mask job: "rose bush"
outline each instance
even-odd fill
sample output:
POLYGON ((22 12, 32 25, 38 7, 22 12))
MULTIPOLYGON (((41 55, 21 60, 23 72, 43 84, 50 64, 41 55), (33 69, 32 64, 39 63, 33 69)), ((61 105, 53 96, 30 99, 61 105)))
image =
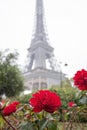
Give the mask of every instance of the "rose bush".
POLYGON ((79 90, 77 96, 78 94, 77 98, 78 100, 78 104, 74 104, 72 101, 69 105, 71 106, 71 110, 69 107, 70 118, 70 122, 72 119, 72 121, 83 122, 87 122, 87 117, 86 119, 87 115, 87 71, 84 69, 77 71, 73 78, 74 82, 74 84, 78 89, 79 90))
MULTIPOLYGON (((5 101, 3 102, 2 100, 0 103, 0 130, 22 130, 59 130, 59 124, 61 112, 62 105, 61 96, 55 92, 53 92, 49 90, 39 90, 38 92, 34 93, 31 97, 27 102, 23 104, 18 101, 14 101, 10 103, 11 102, 5 101)), ((67 124, 61 124, 65 126, 61 128, 64 130, 71 130, 78 129, 78 124, 76 128, 76 125, 73 125, 73 122, 77 122, 82 121, 79 119, 86 119, 83 121, 86 121, 87 113, 87 75, 87 71, 83 69, 81 71, 77 71, 74 77, 73 76, 74 83, 78 88, 80 91, 77 97, 78 101, 78 103, 76 103, 72 100, 70 98, 70 102, 66 102, 67 110, 64 110, 64 111, 63 115, 65 120, 63 121, 68 121, 67 124)), ((83 130, 83 127, 81 126, 82 129, 80 130, 83 130)))
POLYGON ((14 130, 18 129, 19 130, 26 129, 24 128, 28 129, 26 127, 30 128, 31 125, 31 130, 37 130, 41 129, 44 130, 46 127, 48 130, 52 128, 58 129, 57 128, 57 124, 58 118, 55 118, 55 113, 58 114, 58 111, 62 104, 60 97, 54 92, 47 90, 41 90, 33 94, 31 98, 30 99, 28 104, 22 104, 17 101, 13 102, 9 104, 7 103, 9 105, 3 105, 3 107, 0 107, 1 108, 2 108, 0 112, 2 117, 8 125, 8 126, 4 125, 3 126, 2 128, 4 128, 4 126, 8 128, 9 128, 9 126, 13 129, 14 130), (14 127, 15 120, 17 123, 19 125, 14 127), (11 122, 8 122, 8 118, 9 116, 9 121, 11 122), (11 117, 14 120, 10 120, 11 117), (23 119, 22 121, 21 119, 22 117, 23 119), (20 117, 21 115, 21 118, 20 117))

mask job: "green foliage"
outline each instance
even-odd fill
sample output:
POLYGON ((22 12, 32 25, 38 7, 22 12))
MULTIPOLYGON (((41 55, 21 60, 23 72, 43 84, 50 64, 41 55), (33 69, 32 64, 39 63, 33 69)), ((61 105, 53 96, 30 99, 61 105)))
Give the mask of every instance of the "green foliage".
POLYGON ((57 123, 54 121, 50 121, 48 124, 48 130, 57 130, 57 123))
POLYGON ((13 99, 14 101, 14 98, 23 104, 25 103, 29 103, 29 99, 30 99, 32 95, 30 94, 25 95, 23 94, 24 95, 14 97, 13 99))
POLYGON ((78 101, 76 95, 78 91, 77 88, 74 88, 70 86, 71 87, 69 87, 65 86, 67 87, 64 87, 60 88, 62 87, 57 87, 57 89, 56 90, 53 88, 50 90, 55 91, 58 93, 58 94, 60 97, 62 101, 62 107, 63 109, 67 109, 68 105, 68 104, 70 101, 74 101, 76 104, 78 101))
POLYGON ((1 115, 0 116, 0 128, 1 130, 4 126, 4 122, 5 122, 1 115))
POLYGON ((18 57, 18 53, 16 52, 12 53, 8 51, 4 51, 6 52, 0 52, 0 95, 3 95, 4 94, 8 97, 12 97, 18 94, 19 94, 20 91, 22 91, 24 85, 23 82, 23 77, 21 72, 20 69, 19 69, 17 64, 16 61, 18 57))
POLYGON ((74 107, 75 112, 76 111, 77 111, 78 114, 75 115, 76 119, 74 120, 73 118, 73 121, 87 122, 86 115, 87 117, 87 111, 85 110, 86 112, 85 113, 81 111, 81 112, 78 113, 79 110, 77 106, 81 106, 79 107, 86 105, 87 107, 87 93, 86 91, 82 91, 78 90, 78 88, 73 86, 73 87, 71 86, 70 81, 74 82, 71 80, 73 79, 69 80, 68 79, 64 82, 62 82, 62 87, 58 86, 52 86, 51 91, 53 91, 57 93, 58 93, 58 94, 60 97, 62 101, 62 106, 60 110, 60 116, 59 120, 62 121, 68 121, 70 120, 70 116, 71 116, 70 112, 72 113, 73 113, 71 108, 71 111, 70 111, 68 105, 69 102, 74 102, 76 105, 76 110, 75 109, 74 107))
POLYGON ((29 129, 34 130, 58 130, 57 119, 54 119, 53 116, 46 112, 45 114, 43 110, 42 112, 35 114, 36 113, 31 113, 31 116, 26 120, 21 123, 19 127, 20 127, 20 130, 31 130, 29 129))
POLYGON ((20 130, 35 130, 33 128, 33 124, 30 122, 26 121, 24 122, 19 126, 20 128, 20 130))

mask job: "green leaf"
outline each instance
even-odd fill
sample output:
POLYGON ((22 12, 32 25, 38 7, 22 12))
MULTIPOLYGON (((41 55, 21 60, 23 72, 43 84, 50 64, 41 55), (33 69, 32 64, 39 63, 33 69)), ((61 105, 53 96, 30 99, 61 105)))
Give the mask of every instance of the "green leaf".
POLYGON ((31 122, 21 122, 23 123, 19 126, 20 128, 20 130, 34 130, 33 125, 31 122))
POLYGON ((46 129, 47 125, 47 124, 49 120, 45 119, 44 119, 39 122, 40 124, 40 130, 44 130, 45 127, 46 129))
POLYGON ((85 95, 83 98, 82 96, 82 100, 81 98, 79 102, 82 104, 87 104, 87 97, 85 95))
POLYGON ((4 126, 4 120, 0 114, 0 128, 1 130, 4 126))
POLYGON ((48 130, 57 130, 57 122, 51 121, 49 121, 48 126, 48 130))

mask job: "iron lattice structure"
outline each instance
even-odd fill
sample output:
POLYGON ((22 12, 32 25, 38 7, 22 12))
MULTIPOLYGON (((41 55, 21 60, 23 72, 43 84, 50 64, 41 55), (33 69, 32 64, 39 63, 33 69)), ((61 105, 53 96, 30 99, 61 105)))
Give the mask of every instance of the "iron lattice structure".
MULTIPOLYGON (((28 69, 26 73, 25 74, 26 84, 27 88, 31 89, 40 89, 49 87, 53 85, 61 83, 60 82, 60 72, 57 71, 57 63, 56 65, 54 54, 53 55, 54 48, 50 46, 48 36, 46 29, 45 19, 44 12, 43 0, 36 0, 36 8, 35 13, 36 11, 35 20, 35 25, 34 30, 35 30, 33 34, 30 46, 30 48, 28 48, 28 64, 27 69, 28 69)), ((61 76, 64 78, 64 75, 61 76)))

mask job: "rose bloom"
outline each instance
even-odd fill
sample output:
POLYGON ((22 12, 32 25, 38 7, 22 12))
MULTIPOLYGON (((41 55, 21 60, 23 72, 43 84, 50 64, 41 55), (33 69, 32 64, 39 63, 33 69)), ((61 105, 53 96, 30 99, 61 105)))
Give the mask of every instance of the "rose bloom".
POLYGON ((81 90, 87 90, 87 71, 83 69, 81 71, 77 71, 77 72, 73 78, 74 82, 74 86, 75 85, 81 90))
POLYGON ((59 96, 54 92, 52 92, 48 90, 41 90, 39 91, 32 95, 34 96, 29 100, 30 105, 33 107, 33 111, 35 112, 39 112, 43 110, 48 111, 46 112, 52 113, 58 109, 61 105, 61 101, 59 96))
POLYGON ((17 108, 17 105, 20 103, 16 101, 17 102, 14 102, 5 107, 3 111, 4 116, 8 116, 13 113, 16 112, 17 108))
POLYGON ((75 106, 75 103, 72 101, 68 103, 68 106, 71 107, 75 106))
POLYGON ((14 101, 12 104, 16 106, 20 104, 19 103, 18 101, 14 101))

